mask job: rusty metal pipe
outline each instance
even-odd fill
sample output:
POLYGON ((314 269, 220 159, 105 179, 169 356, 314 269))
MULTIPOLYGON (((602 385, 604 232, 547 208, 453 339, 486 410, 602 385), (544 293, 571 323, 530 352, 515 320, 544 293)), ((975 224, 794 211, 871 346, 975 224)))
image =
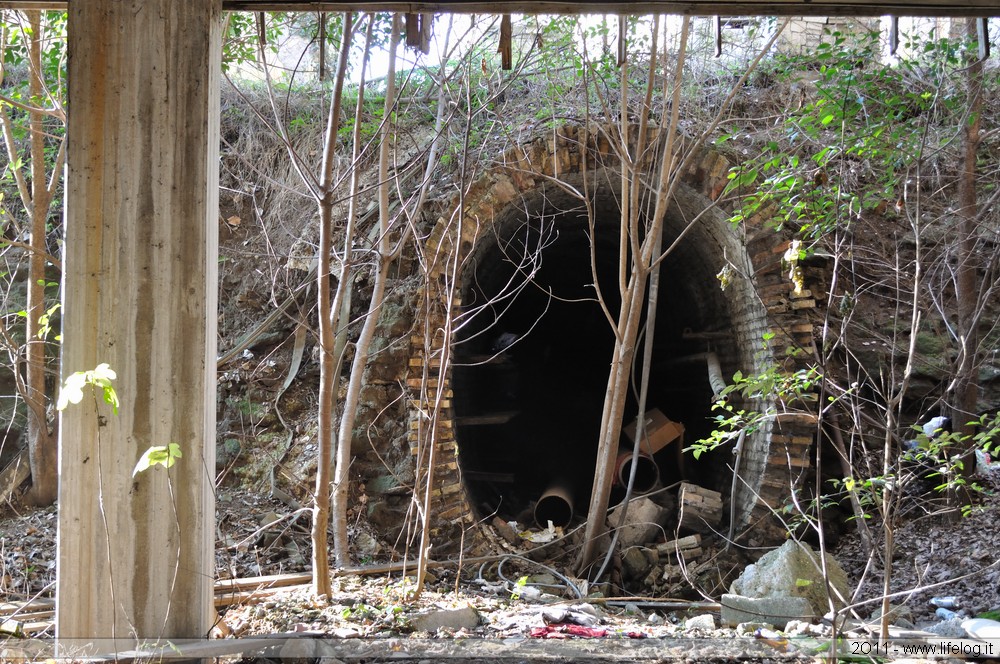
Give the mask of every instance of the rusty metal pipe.
POLYGON ((633 493, 642 494, 653 490, 659 481, 659 468, 652 455, 641 453, 635 458, 632 452, 623 450, 618 455, 615 466, 615 481, 619 486, 626 487, 632 464, 636 463, 636 474, 633 486, 633 493))
POLYGON ((666 364, 676 364, 688 362, 696 362, 705 361, 707 365, 707 370, 709 382, 713 391, 713 396, 717 398, 721 396, 722 391, 728 386, 723 375, 719 358, 715 352, 710 351, 671 358, 666 364))
POLYGON ((573 503, 573 495, 569 483, 563 479, 557 479, 551 483, 535 504, 534 518, 537 525, 541 528, 547 528, 549 520, 557 527, 565 527, 569 525, 574 514, 573 503))

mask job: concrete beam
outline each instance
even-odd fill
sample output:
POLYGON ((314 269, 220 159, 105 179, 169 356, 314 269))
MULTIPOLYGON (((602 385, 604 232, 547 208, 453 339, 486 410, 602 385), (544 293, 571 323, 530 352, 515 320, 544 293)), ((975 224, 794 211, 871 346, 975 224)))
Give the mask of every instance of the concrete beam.
MULTIPOLYGON (((649 14, 656 13, 701 16, 723 15, 728 16, 878 16, 891 14, 901 16, 987 17, 999 14, 996 0, 580 0, 435 0, 336 0, 223 0, 223 8, 228 11, 294 11, 305 12, 376 11, 466 13, 586 14, 591 13, 632 14, 649 14)), ((67 0, 0 0, 0 9, 66 9, 67 0)))
POLYGON ((723 15, 728 16, 878 16, 892 14, 903 16, 991 16, 997 14, 997 0, 578 0, 430 0, 340 0, 336 1, 270 0, 224 0, 226 10, 253 11, 379 11, 501 14, 506 13, 545 14, 578 14, 597 13, 620 14, 650 14, 654 13, 699 16, 723 15))
POLYGON ((68 654, 75 639, 105 638, 124 639, 120 644, 205 635, 212 621, 215 443, 219 101, 222 0, 72 0, 69 19, 69 113, 67 175, 62 378, 107 362, 118 375, 115 386, 122 405, 117 416, 98 398, 89 397, 63 411, 60 426, 60 475, 57 586, 57 639, 68 654), (144 450, 173 442, 181 445, 183 456, 169 472, 159 466, 132 478, 132 470, 144 450))

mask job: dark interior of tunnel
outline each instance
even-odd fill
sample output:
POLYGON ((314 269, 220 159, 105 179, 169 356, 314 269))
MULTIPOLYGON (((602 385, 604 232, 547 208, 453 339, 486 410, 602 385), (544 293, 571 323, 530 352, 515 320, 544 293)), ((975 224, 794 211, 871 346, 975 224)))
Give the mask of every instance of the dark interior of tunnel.
MULTIPOLYGON (((474 508, 481 518, 494 514, 530 525, 537 502, 551 487, 572 506, 575 517, 585 516, 596 466, 596 452, 614 342, 613 330, 596 298, 587 218, 574 210, 551 213, 551 204, 534 213, 520 212, 500 221, 476 245, 463 275, 462 309, 454 347, 453 383, 456 434, 463 477, 474 508)), ((704 359, 690 359, 711 349, 730 358, 733 354, 728 311, 714 275, 720 266, 699 251, 694 240, 684 240, 682 247, 663 262, 647 410, 654 408, 685 427, 684 445, 709 434, 712 392, 704 359)), ((598 284, 611 314, 616 317, 620 303, 618 283, 618 211, 598 208, 594 257, 598 284)), ((655 453, 653 471, 662 487, 684 479, 727 493, 715 479, 718 462, 704 456, 697 462, 687 453, 679 464, 676 441, 655 453)), ((627 401, 623 425, 634 421, 639 411, 635 388, 627 401)), ((648 464, 639 463, 636 486, 652 481, 648 464)), ((620 501, 625 490, 616 484, 610 504, 620 501)), ((631 449, 631 442, 623 435, 620 444, 631 449)))

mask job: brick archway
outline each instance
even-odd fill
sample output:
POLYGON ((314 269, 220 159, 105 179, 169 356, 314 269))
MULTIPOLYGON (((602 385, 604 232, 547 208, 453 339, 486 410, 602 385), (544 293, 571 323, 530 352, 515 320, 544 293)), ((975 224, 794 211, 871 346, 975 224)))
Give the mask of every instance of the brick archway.
MULTIPOLYGON (((566 186, 582 190, 585 177, 596 205, 615 206, 614 177, 608 178, 616 162, 606 138, 600 131, 567 124, 552 135, 515 148, 473 184, 465 198, 452 200, 439 218, 426 246, 437 261, 422 295, 425 316, 412 340, 408 387, 414 391, 410 413, 410 443, 417 469, 424 467, 433 447, 435 480, 434 505, 436 541, 457 544, 464 531, 491 510, 479 507, 463 476, 461 459, 481 436, 478 432, 463 439, 463 418, 456 419, 456 401, 461 402, 463 391, 456 396, 453 343, 464 340, 480 349, 490 344, 482 336, 489 325, 472 326, 473 332, 463 332, 478 304, 462 299, 474 292, 468 282, 482 278, 467 265, 490 260, 482 257, 502 244, 510 228, 532 219, 552 219, 553 233, 569 234, 574 197, 566 186)), ((668 239, 681 233, 686 218, 701 215, 677 250, 683 276, 672 283, 691 291, 685 313, 697 320, 712 320, 727 330, 731 341, 719 345, 724 375, 757 373, 781 357, 783 369, 792 372, 807 365, 813 354, 813 327, 805 313, 816 306, 809 290, 795 290, 781 262, 790 242, 765 226, 766 218, 753 219, 743 228, 734 228, 725 220, 728 215, 718 201, 728 181, 729 163, 718 151, 702 150, 688 164, 664 233, 668 239), (728 262, 737 274, 724 291, 715 276, 728 262)), ((776 540, 785 533, 770 511, 786 503, 791 490, 809 466, 816 424, 812 416, 789 415, 748 436, 741 455, 733 502, 738 529, 754 523, 755 540, 776 540)), ((731 472, 718 487, 729 504, 731 472)), ((728 473, 721 461, 715 473, 721 477, 728 473)), ((573 253, 564 238, 564 255, 573 253)))

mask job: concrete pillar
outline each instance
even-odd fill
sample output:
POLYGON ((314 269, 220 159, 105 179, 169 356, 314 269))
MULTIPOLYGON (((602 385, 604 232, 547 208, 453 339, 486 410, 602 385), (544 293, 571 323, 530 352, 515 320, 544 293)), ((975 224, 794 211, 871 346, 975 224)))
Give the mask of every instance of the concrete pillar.
POLYGON ((59 647, 69 653, 75 638, 117 638, 119 647, 159 638, 203 637, 211 625, 214 570, 214 447, 215 443, 219 94, 222 0, 72 0, 69 11, 69 109, 62 378, 107 362, 118 375, 115 385, 121 404, 119 415, 88 394, 61 414, 57 618, 59 647), (169 472, 158 466, 132 478, 135 462, 147 448, 173 442, 181 445, 183 457, 169 472))

